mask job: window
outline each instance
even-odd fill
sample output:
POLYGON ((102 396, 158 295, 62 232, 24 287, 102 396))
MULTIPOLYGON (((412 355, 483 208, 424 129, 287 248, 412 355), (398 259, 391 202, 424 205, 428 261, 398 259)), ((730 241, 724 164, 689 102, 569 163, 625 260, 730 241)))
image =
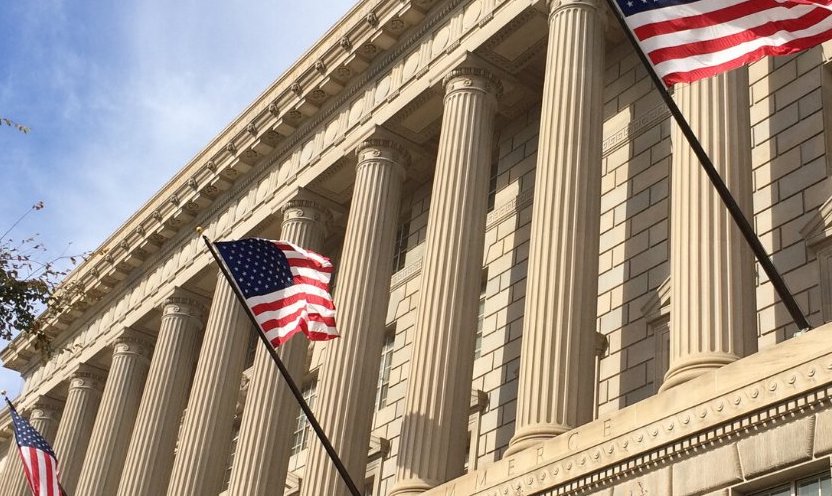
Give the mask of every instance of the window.
POLYGON ((406 256, 408 249, 410 230, 410 222, 408 221, 399 225, 396 235, 393 262, 393 271, 395 272, 404 268, 406 261, 406 256))
POLYGON ((475 360, 481 357, 482 347, 483 329, 483 325, 485 309, 485 299, 483 295, 479 301, 478 309, 477 322, 474 350, 474 356, 475 360))
MULTIPOLYGON (((296 455, 306 448, 308 444, 309 434, 310 429, 308 421, 303 411, 300 411, 297 420, 295 429, 293 433, 291 449, 291 456, 296 455)), ((302 396, 310 408, 314 407, 316 396, 316 383, 312 382, 304 387, 302 391, 302 396)))
POLYGON ((498 167, 498 162, 494 161, 491 165, 489 180, 487 206, 487 211, 491 211, 494 209, 497 189, 498 167))
POLYGON ((386 335, 382 350, 380 364, 379 377, 377 389, 376 402, 377 409, 379 410, 387 406, 387 397, 390 384, 390 375, 394 348, 395 334, 395 329, 386 335))
POLYGON ((832 496, 832 482, 829 471, 821 474, 816 475, 788 483, 750 495, 751 496, 832 496))

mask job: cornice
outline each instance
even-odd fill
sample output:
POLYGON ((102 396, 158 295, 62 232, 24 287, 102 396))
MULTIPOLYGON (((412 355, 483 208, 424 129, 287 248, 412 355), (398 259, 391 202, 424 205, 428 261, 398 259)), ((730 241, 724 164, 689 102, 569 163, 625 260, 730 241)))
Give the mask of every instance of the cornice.
MULTIPOLYGON (((58 291, 81 290, 71 296, 71 303, 66 310, 46 324, 47 334, 54 337, 65 329, 88 308, 127 278, 128 274, 142 264, 250 170, 268 156, 274 156, 266 165, 273 165, 280 155, 295 146, 324 119, 322 109, 339 107, 346 102, 344 89, 364 85, 370 79, 361 75, 382 59, 380 55, 391 50, 401 35, 421 22, 438 0, 363 0, 354 7, 309 50, 235 119, 96 250, 93 256, 70 273, 58 291)), ((16 361, 23 357, 9 356, 16 361)))

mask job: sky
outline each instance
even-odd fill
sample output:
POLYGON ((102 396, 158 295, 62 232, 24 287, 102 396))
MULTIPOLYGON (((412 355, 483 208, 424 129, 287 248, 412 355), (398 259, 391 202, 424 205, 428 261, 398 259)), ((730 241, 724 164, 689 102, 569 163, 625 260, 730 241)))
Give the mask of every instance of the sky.
MULTIPOLYGON (((0 114, 32 129, 27 135, 5 126, 0 129, 0 232, 5 231, 36 202, 44 201, 45 209, 29 214, 8 236, 14 239, 37 234, 50 251, 43 258, 92 251, 117 228, 349 10, 356 0, 323 0, 300 2, 281 0, 226 0, 209 4, 199 1, 83 2, 59 0, 35 0, 31 2, 5 2, 0 23, 0 114)), ((22 383, 18 373, 0 368, 0 389, 8 390, 10 398, 18 394, 22 383)))

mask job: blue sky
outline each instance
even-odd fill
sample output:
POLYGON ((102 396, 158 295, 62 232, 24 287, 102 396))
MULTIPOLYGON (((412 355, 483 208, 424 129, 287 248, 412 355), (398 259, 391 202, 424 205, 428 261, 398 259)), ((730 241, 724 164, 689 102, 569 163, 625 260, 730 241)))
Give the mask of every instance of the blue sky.
MULTIPOLYGON (((356 0, 332 0, 305 2, 234 0, 209 3, 195 1, 79 2, 59 0, 36 0, 32 2, 6 2, 0 22, 0 114, 31 127, 28 136, 6 127, 0 128, 1 169, 0 227, 4 231, 35 202, 44 201, 46 208, 29 216, 10 236, 17 237, 38 233, 53 254, 92 251, 304 52, 354 4, 356 0)), ((0 368, 0 387, 15 396, 22 385, 17 373, 0 368)))

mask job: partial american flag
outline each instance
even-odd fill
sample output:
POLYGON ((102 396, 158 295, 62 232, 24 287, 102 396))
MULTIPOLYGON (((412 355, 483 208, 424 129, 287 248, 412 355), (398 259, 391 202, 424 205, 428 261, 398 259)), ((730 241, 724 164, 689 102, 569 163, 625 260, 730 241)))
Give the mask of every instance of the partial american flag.
POLYGON ((785 55, 808 49, 832 38, 832 0, 615 0, 628 24, 665 84, 669 86, 681 82, 691 82, 727 71, 755 61, 767 55, 785 55))
POLYGON ((277 241, 255 238, 248 238, 235 241, 214 243, 220 256, 255 316, 258 323, 269 341, 276 347, 298 332, 302 332, 311 340, 327 340, 338 336, 335 325, 335 308, 329 290, 329 284, 333 267, 329 259, 285 241, 277 241))
POLYGON ((20 417, 10 401, 6 399, 12 417, 13 429, 23 467, 25 477, 34 496, 66 496, 59 482, 59 474, 57 458, 49 445, 37 431, 24 419, 20 417))

